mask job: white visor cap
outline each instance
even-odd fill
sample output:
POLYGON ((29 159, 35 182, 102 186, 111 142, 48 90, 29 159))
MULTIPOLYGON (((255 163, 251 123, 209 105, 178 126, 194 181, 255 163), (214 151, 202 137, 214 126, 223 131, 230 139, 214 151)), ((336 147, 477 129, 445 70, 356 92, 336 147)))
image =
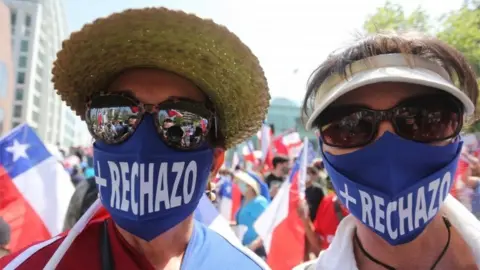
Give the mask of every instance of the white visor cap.
POLYGON ((360 87, 377 83, 386 82, 394 82, 407 83, 426 86, 447 92, 462 102, 466 115, 474 114, 475 106, 467 95, 455 86, 445 69, 436 63, 425 59, 415 55, 399 54, 384 54, 363 59, 352 63, 346 69, 346 77, 342 74, 334 74, 328 77, 325 81, 319 88, 315 97, 315 104, 314 109, 306 124, 306 129, 310 130, 314 121, 330 104, 343 95, 360 87))

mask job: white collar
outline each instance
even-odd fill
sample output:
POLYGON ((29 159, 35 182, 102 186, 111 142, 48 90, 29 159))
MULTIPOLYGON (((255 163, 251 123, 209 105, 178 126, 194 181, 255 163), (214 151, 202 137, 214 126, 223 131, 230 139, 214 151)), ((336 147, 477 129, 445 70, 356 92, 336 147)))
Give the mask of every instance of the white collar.
MULTIPOLYGON (((316 266, 316 270, 335 270, 339 269, 346 270, 358 270, 353 250, 353 245, 352 240, 355 227, 355 219, 351 214, 342 220, 338 227, 335 235, 340 237, 335 237, 328 248, 320 253, 316 266)), ((450 195, 445 199, 443 210, 445 215, 470 247, 476 260, 476 264, 480 267, 480 221, 459 202, 450 195)))

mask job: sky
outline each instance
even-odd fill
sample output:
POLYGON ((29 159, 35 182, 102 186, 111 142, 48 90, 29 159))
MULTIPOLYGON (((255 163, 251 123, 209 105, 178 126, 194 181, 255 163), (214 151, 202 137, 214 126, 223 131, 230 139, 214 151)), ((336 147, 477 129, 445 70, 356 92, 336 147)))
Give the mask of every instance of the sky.
MULTIPOLYGON (((190 13, 195 13, 200 17, 213 19, 217 23, 225 25, 250 47, 254 54, 258 57, 267 77, 272 97, 284 97, 299 103, 303 98, 308 77, 330 52, 347 45, 357 36, 361 33, 363 24, 368 15, 375 13, 376 9, 384 5, 385 0, 334 0, 330 1, 320 0, 170 0, 66 0, 66 17, 69 31, 78 31, 84 24, 101 17, 130 8, 155 7, 163 6, 172 9, 180 9, 190 13)), ((437 0, 410 0, 396 1, 392 2, 401 4, 406 12, 410 12, 419 6, 427 10, 434 21, 440 16, 461 6, 464 0, 445 0, 441 3, 437 0)))

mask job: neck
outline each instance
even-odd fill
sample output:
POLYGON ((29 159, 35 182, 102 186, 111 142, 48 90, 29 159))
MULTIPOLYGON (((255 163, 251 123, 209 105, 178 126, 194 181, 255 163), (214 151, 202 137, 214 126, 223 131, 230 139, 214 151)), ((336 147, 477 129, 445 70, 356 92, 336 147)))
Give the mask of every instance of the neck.
POLYGON ((307 180, 305 183, 305 187, 309 187, 312 186, 313 180, 307 180))
MULTIPOLYGON (((367 252, 374 258, 397 269, 429 269, 434 263, 447 243, 448 231, 443 220, 442 215, 438 214, 421 234, 414 240, 405 244, 396 246, 392 246, 364 225, 359 223, 357 226, 357 235, 366 252, 367 252)), ((363 267, 359 269, 375 269, 379 266, 364 255, 356 243, 354 250, 358 265, 363 267)), ((378 269, 384 269, 382 266, 378 269)))
POLYGON ((193 214, 180 223, 166 232, 163 233, 150 241, 146 241, 135 236, 117 226, 118 230, 125 240, 136 250, 145 256, 155 269, 180 269, 183 257, 193 231, 193 214))

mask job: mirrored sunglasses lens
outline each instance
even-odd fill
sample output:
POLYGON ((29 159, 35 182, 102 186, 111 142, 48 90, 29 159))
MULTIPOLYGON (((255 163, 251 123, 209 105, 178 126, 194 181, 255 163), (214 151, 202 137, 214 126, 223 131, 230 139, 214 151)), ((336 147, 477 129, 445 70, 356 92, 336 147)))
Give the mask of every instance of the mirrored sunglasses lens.
POLYGON ((210 126, 210 122, 208 117, 203 116, 184 110, 179 110, 169 109, 167 110, 160 110, 157 114, 157 121, 158 131, 160 135, 167 144, 178 149, 194 149, 204 144, 206 140, 210 126))
POLYGON ((91 132, 94 137, 107 143, 117 143, 124 140, 134 131, 139 120, 139 112, 138 107, 132 106, 119 106, 117 107, 113 107, 93 108, 89 109, 87 117, 88 117, 88 124, 91 132))

